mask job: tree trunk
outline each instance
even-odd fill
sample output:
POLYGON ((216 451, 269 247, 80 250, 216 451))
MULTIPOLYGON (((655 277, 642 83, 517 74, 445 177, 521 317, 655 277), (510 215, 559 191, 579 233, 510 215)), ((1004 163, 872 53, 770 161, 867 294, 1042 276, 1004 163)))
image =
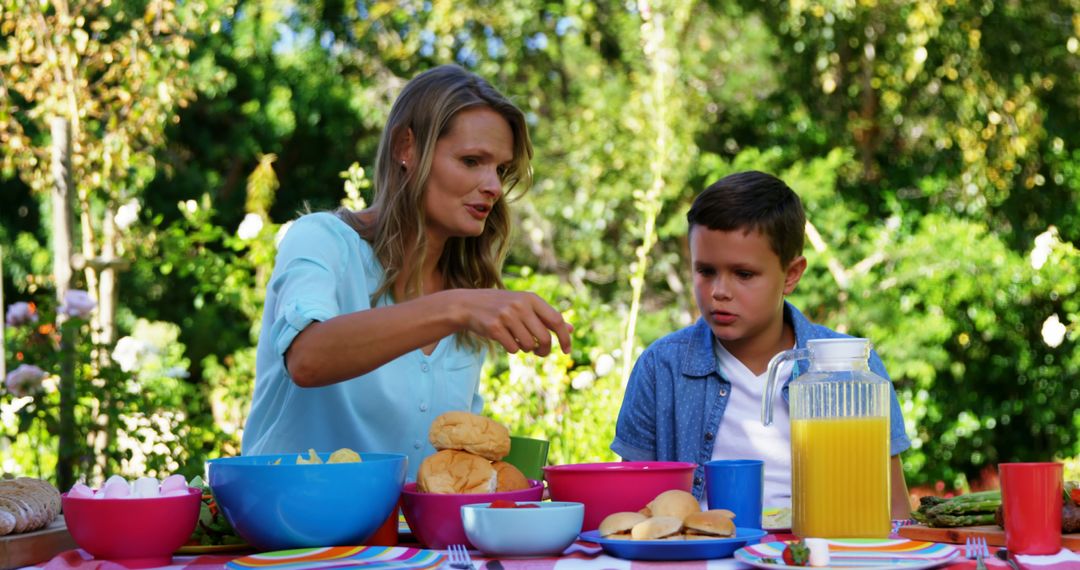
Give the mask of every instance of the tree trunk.
MULTIPOLYGON (((98 301, 99 345, 107 347, 111 347, 116 340, 115 321, 117 298, 117 272, 120 267, 116 258, 116 247, 117 233, 114 218, 115 213, 114 208, 110 205, 105 208, 103 220, 101 259, 105 263, 100 272, 100 279, 98 285, 98 301)), ((109 357, 108 350, 101 350, 100 361, 102 366, 107 365, 109 357)))
MULTIPOLYGON (((51 167, 53 182, 51 192, 52 215, 53 269, 58 303, 62 304, 65 296, 71 286, 73 272, 71 267, 73 214, 71 198, 72 182, 70 166, 72 153, 71 126, 67 118, 55 117, 51 121, 52 147, 51 167)), ((74 355, 72 340, 66 335, 62 335, 60 351, 60 380, 59 443, 57 469, 57 488, 68 489, 74 483, 73 472, 75 449, 75 431, 74 412, 75 398, 74 355)), ((58 331, 66 319, 65 315, 57 314, 58 331)))

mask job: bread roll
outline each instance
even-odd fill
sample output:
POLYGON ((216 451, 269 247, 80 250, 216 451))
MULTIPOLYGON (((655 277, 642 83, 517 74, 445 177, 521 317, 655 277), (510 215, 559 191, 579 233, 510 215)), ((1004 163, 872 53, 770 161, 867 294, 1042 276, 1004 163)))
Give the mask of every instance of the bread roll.
POLYGON ((0 534, 31 532, 48 526, 60 512, 61 506, 60 493, 49 483, 43 480, 25 477, 0 480, 0 534))
POLYGON ((16 520, 14 515, 9 511, 0 509, 0 536, 6 535, 12 532, 16 525, 16 520))
POLYGON ((434 420, 429 431, 429 440, 437 450, 457 450, 466 451, 483 457, 491 461, 497 461, 508 455, 510 448, 510 437, 507 428, 486 417, 462 411, 451 411, 441 415, 434 420))
POLYGON ((634 540, 657 540, 669 538, 679 534, 683 528, 683 524, 681 519, 675 517, 665 516, 654 516, 635 525, 631 530, 631 535, 634 540))
POLYGON ((417 489, 422 492, 444 494, 477 493, 488 493, 495 492, 497 485, 497 474, 490 462, 484 458, 470 453, 454 450, 443 450, 425 459, 419 467, 417 479, 417 489))
POLYGON ((627 534, 626 538, 630 538, 629 534, 631 529, 637 524, 646 520, 649 518, 636 512, 618 512, 607 516, 601 523, 599 527, 599 532, 602 537, 621 538, 615 535, 627 534))
POLYGON ((683 522, 688 539, 692 535, 696 535, 708 537, 731 537, 735 531, 735 526, 730 515, 730 511, 724 510, 710 510, 704 512, 694 513, 685 518, 683 522))
POLYGON ((509 463, 501 461, 496 461, 491 464, 495 470, 497 475, 497 492, 520 490, 529 488, 529 481, 517 467, 509 463))
POLYGON ((663 492, 655 497, 647 506, 653 517, 666 516, 677 518, 681 520, 694 513, 697 513, 701 511, 700 505, 697 499, 691 494, 685 491, 679 490, 670 490, 663 492))

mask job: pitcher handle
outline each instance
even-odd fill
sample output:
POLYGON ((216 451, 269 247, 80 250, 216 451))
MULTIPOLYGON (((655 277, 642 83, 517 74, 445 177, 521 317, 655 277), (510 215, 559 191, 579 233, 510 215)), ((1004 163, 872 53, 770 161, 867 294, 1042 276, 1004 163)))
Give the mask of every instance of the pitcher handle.
POLYGON ((773 409, 774 389, 776 377, 781 363, 789 360, 808 359, 812 353, 806 348, 783 351, 777 354, 770 360, 767 370, 768 374, 766 387, 763 395, 761 416, 763 425, 767 426, 772 424, 773 418, 773 409))

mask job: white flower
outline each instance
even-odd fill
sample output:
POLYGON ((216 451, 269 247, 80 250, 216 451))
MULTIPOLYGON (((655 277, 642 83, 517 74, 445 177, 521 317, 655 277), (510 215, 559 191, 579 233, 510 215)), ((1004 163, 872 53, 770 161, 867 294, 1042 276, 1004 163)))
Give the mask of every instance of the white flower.
POLYGON ((7 390, 16 396, 20 397, 30 395, 40 389, 42 382, 46 375, 42 369, 33 365, 22 364, 14 370, 7 374, 5 379, 5 383, 7 390))
POLYGON ((585 371, 575 376, 571 383, 572 387, 577 390, 582 390, 587 388, 595 382, 596 376, 592 371, 585 371))
POLYGON ((1067 327, 1061 321, 1056 313, 1046 319, 1042 325, 1041 334, 1043 340, 1046 345, 1052 348, 1060 346, 1063 341, 1067 331, 1067 327))
POLYGON ((263 221, 261 216, 254 213, 248 213, 239 226, 237 230, 237 235, 240 239, 247 240, 253 239, 259 235, 263 227, 263 221))
POLYGON ((275 247, 278 247, 290 228, 293 222, 289 221, 281 225, 275 235, 274 242, 275 240, 275 247))
POLYGON ((97 304, 89 295, 86 291, 73 289, 66 292, 64 296, 64 302, 59 309, 58 312, 74 318, 86 318, 93 310, 97 304))
POLYGON ((137 199, 133 199, 118 208, 117 212, 114 217, 117 227, 123 230, 128 228, 138 220, 138 214, 141 207, 137 199))
POLYGON ((173 366, 164 370, 162 374, 164 377, 181 379, 185 379, 189 377, 190 373, 184 368, 180 366, 173 366))
POLYGON ((112 359, 118 364, 124 372, 131 372, 138 369, 143 356, 150 352, 150 348, 145 342, 130 336, 125 336, 117 341, 116 345, 111 355, 112 359))
POLYGON ((611 355, 604 353, 599 356, 596 361, 594 367, 595 372, 598 377, 603 377, 612 372, 615 366, 615 360, 611 355))
POLYGON ((16 302, 8 307, 5 320, 7 326, 16 327, 30 323, 34 323, 38 321, 38 316, 34 306, 26 302, 16 302))
POLYGON ((1056 245, 1060 243, 1056 227, 1050 226, 1046 231, 1036 236, 1034 243, 1034 247, 1031 252, 1031 264, 1034 270, 1039 270, 1045 264, 1056 245))

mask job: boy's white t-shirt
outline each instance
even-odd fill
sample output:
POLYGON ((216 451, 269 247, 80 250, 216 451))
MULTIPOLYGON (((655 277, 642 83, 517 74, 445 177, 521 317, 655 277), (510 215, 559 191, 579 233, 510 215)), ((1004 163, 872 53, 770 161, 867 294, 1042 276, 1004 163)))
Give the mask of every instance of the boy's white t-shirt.
MULTIPOLYGON (((716 340, 714 346, 720 374, 731 383, 731 392, 715 440, 711 459, 756 459, 764 461, 763 508, 791 507, 791 464, 790 419, 787 403, 782 398, 780 392, 784 380, 792 373, 793 361, 783 361, 778 371, 773 404, 773 423, 767 427, 763 425, 761 419, 762 398, 765 391, 768 374, 756 375, 716 340)), ((702 507, 707 508, 706 497, 702 498, 702 507)))

